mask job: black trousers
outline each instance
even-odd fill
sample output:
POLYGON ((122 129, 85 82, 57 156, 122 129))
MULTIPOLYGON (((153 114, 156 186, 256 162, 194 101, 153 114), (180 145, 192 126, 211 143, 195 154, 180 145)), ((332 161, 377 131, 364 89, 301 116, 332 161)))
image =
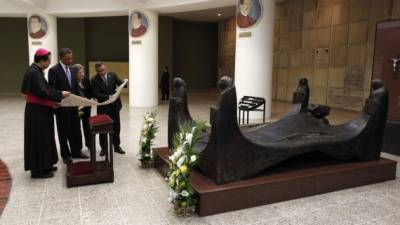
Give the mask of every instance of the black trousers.
MULTIPOLYGON (((112 110, 108 110, 106 111, 98 110, 98 114, 105 114, 109 115, 114 122, 113 125, 113 131, 114 129, 113 138, 113 143, 114 149, 116 149, 120 147, 120 115, 119 110, 114 110, 116 109, 112 110)), ((108 146, 108 141, 107 134, 100 134, 100 145, 102 149, 106 149, 108 146)))
POLYGON ((80 110, 84 113, 83 114, 81 117, 82 124, 84 136, 85 142, 85 146, 89 149, 90 149, 91 141, 90 128, 89 123, 89 119, 91 115, 91 107, 86 107, 80 110))
POLYGON ((77 155, 81 153, 82 145, 82 139, 80 125, 80 120, 78 115, 78 111, 77 107, 63 107, 56 110, 56 117, 58 136, 60 147, 61 154, 62 158, 68 158, 72 156, 77 155))
POLYGON ((167 99, 168 101, 169 97, 169 88, 168 87, 164 87, 164 85, 161 89, 162 93, 162 100, 167 99))

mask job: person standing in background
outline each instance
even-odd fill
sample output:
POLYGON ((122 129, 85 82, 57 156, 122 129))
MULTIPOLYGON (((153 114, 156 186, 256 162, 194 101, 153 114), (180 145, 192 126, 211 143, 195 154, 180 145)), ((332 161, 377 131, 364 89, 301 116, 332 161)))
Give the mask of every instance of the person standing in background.
MULTIPOLYGON (((90 85, 90 81, 88 77, 86 76, 84 71, 85 71, 83 66, 79 64, 75 64, 74 67, 76 70, 77 81, 78 85, 77 87, 78 95, 82 97, 90 99, 92 96, 90 85)), ((91 139, 90 134, 89 119, 91 115, 91 108, 90 106, 88 107, 84 107, 80 109, 79 110, 80 119, 82 123, 83 130, 85 142, 85 146, 89 149, 90 149, 91 139)))
POLYGON ((160 85, 162 93, 162 99, 160 100, 168 100, 169 98, 169 82, 170 76, 167 65, 166 67, 165 65, 164 68, 163 72, 161 76, 161 83, 160 85))

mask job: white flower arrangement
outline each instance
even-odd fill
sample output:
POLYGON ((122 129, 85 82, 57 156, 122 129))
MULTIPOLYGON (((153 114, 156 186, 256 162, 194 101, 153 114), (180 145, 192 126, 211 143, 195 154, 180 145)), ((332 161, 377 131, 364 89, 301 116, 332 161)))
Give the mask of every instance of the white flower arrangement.
POLYGON ((173 154, 169 158, 169 168, 166 179, 170 188, 170 192, 168 200, 175 205, 175 209, 190 207, 194 207, 196 204, 198 196, 197 194, 190 184, 189 179, 190 172, 198 162, 200 158, 200 153, 194 150, 194 146, 197 142, 204 127, 204 123, 197 123, 193 126, 188 125, 181 128, 180 132, 175 135, 173 143, 173 154))
POLYGON ((156 113, 154 112, 149 112, 145 115, 142 129, 140 134, 139 149, 138 158, 142 163, 145 162, 151 162, 153 161, 153 157, 152 148, 155 137, 158 130, 157 122, 155 118, 156 118, 156 113))

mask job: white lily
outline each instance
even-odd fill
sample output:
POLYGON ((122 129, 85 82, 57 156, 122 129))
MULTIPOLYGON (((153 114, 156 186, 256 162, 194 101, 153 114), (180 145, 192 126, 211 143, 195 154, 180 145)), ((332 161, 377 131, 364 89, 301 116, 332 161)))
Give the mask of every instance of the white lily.
POLYGON ((189 144, 193 143, 192 142, 193 134, 192 133, 188 133, 186 134, 186 138, 185 142, 187 142, 189 144))
POLYGON ((174 154, 178 155, 176 156, 179 157, 183 154, 183 146, 178 146, 178 147, 174 154))
POLYGON ((172 155, 169 157, 170 161, 175 162, 176 158, 175 155, 172 155))
POLYGON ((188 191, 185 190, 180 193, 180 194, 185 197, 188 197, 189 195, 188 191))
POLYGON ((180 168, 185 161, 186 160, 186 156, 181 156, 183 157, 180 157, 176 164, 177 164, 177 167, 180 168))

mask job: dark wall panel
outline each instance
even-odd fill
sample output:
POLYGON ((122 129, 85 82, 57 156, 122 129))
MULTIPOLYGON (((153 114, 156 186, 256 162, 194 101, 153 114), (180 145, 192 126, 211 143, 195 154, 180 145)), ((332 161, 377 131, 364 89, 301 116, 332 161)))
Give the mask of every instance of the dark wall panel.
POLYGON ((74 59, 74 63, 78 63, 84 65, 86 64, 85 33, 85 18, 57 18, 58 41, 58 48, 66 47, 70 48, 73 52, 74 59))
POLYGON ((2 54, 0 62, 0 66, 1 70, 0 75, 0 94, 20 93, 20 88, 23 76, 25 72, 28 67, 29 61, 28 45, 27 30, 27 18, 0 18, 0 26, 2 29, 3 34, 0 34, 0 47, 2 54))
POLYGON ((173 45, 174 52, 173 59, 174 57, 174 74, 182 77, 187 83, 189 89, 205 89, 216 86, 217 74, 218 41, 218 23, 198 23, 194 22, 174 21, 174 47, 173 45))
POLYGON ((86 18, 86 25, 85 23, 86 31, 86 52, 87 60, 90 61, 100 60, 107 61, 129 61, 128 30, 128 16, 120 16, 118 17, 108 17, 90 18, 86 18))
POLYGON ((160 77, 164 66, 168 66, 169 68, 170 74, 173 74, 173 50, 174 52, 173 45, 173 18, 160 16, 159 19, 159 58, 159 75, 160 77))

